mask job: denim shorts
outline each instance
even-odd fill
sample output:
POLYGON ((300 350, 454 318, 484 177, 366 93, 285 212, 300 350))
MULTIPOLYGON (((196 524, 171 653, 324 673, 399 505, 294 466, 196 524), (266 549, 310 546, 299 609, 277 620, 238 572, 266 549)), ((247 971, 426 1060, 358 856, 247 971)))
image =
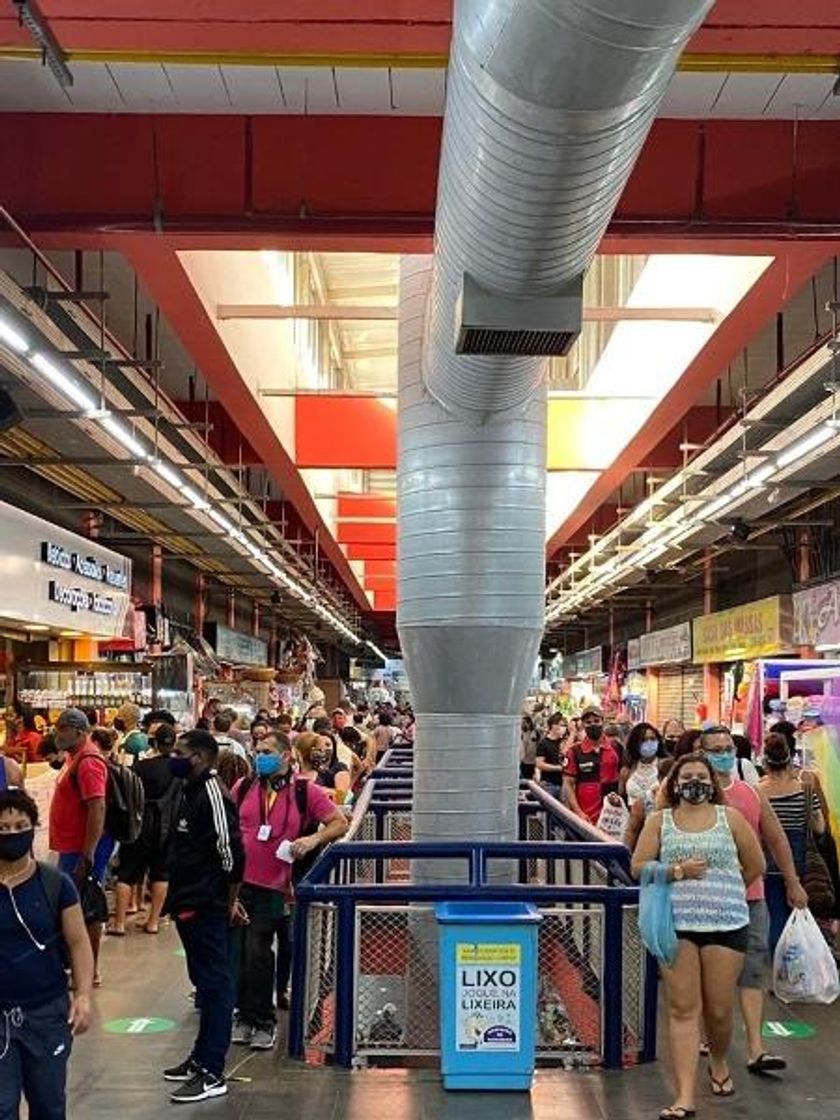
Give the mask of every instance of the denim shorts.
POLYGON ((743 969, 738 982, 739 987, 751 989, 764 989, 767 983, 769 960, 769 912, 764 899, 748 902, 750 918, 748 944, 743 969))

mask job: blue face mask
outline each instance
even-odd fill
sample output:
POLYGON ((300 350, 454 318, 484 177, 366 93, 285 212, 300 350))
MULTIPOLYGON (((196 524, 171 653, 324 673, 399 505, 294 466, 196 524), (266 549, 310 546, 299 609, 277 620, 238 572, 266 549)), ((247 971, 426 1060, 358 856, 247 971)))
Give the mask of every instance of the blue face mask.
POLYGON ((281 772, 284 761, 281 757, 275 754, 260 753, 255 756, 254 764, 257 776, 261 778, 270 778, 281 772))
POLYGON ((647 761, 654 759, 657 755, 659 750, 659 743, 655 740, 648 740, 641 743, 639 750, 641 759, 647 761))
POLYGON ((726 775, 731 773, 735 764, 735 757, 734 753, 713 753, 706 756, 709 763, 715 771, 721 774, 726 775))

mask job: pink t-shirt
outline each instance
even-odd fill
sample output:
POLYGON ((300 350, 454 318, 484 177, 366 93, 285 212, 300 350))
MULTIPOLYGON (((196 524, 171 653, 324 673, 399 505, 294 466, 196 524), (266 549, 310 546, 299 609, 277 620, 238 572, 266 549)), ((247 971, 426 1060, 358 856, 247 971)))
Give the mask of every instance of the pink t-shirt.
MULTIPOLYGON (((334 816, 336 810, 333 802, 321 787, 301 779, 307 787, 307 815, 302 819, 298 809, 293 782, 280 789, 269 809, 259 780, 254 781, 245 795, 239 810, 240 824, 246 859, 243 881, 248 884, 267 888, 289 894, 292 865, 275 854, 282 840, 294 841, 303 835, 308 825, 325 822, 334 816), (265 840, 258 839, 263 824, 270 826, 270 836, 265 840)), ((239 804, 240 779, 231 790, 234 803, 239 804)))
MULTIPOLYGON (((735 779, 728 788, 724 789, 724 796, 727 806, 735 809, 743 815, 750 825, 761 843, 762 838, 761 829, 761 804, 759 796, 755 789, 745 781, 735 779)), ((765 899, 764 879, 762 875, 747 889, 746 896, 748 902, 759 901, 765 899)))

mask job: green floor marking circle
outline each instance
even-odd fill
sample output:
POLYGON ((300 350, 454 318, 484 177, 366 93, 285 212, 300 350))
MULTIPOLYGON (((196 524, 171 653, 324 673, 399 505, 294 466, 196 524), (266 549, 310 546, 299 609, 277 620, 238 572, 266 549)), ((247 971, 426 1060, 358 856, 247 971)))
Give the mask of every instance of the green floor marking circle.
POLYGON ((816 1029, 809 1024, 799 1021, 768 1021, 763 1024, 762 1033, 763 1038, 784 1039, 801 1039, 815 1037, 816 1029))
POLYGON ((107 1021, 104 1025, 104 1030, 109 1033, 120 1034, 152 1034, 161 1033, 172 1030, 177 1026, 174 1020, 164 1018, 142 1017, 135 1018, 124 1018, 107 1021))
POLYGON ((174 950, 173 955, 183 958, 186 956, 185 950, 181 947, 174 950))

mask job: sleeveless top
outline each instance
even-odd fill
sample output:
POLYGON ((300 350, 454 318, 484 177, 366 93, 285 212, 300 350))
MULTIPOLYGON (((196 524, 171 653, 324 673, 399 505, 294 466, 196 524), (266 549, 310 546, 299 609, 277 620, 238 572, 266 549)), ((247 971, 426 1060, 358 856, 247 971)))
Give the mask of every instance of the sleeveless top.
POLYGON ((653 805, 654 796, 659 783, 658 767, 656 762, 650 763, 639 762, 628 778, 626 784, 626 794, 628 805, 632 807, 633 803, 638 800, 644 800, 646 816, 650 810, 649 806, 653 805))
POLYGON ((716 806, 715 824, 703 832, 685 832, 677 826, 671 810, 667 808, 663 814, 660 845, 660 861, 667 865, 693 858, 706 858, 707 870, 704 878, 674 881, 672 885, 672 901, 676 931, 709 932, 739 929, 748 924, 749 914, 737 848, 729 826, 725 806, 716 806))

